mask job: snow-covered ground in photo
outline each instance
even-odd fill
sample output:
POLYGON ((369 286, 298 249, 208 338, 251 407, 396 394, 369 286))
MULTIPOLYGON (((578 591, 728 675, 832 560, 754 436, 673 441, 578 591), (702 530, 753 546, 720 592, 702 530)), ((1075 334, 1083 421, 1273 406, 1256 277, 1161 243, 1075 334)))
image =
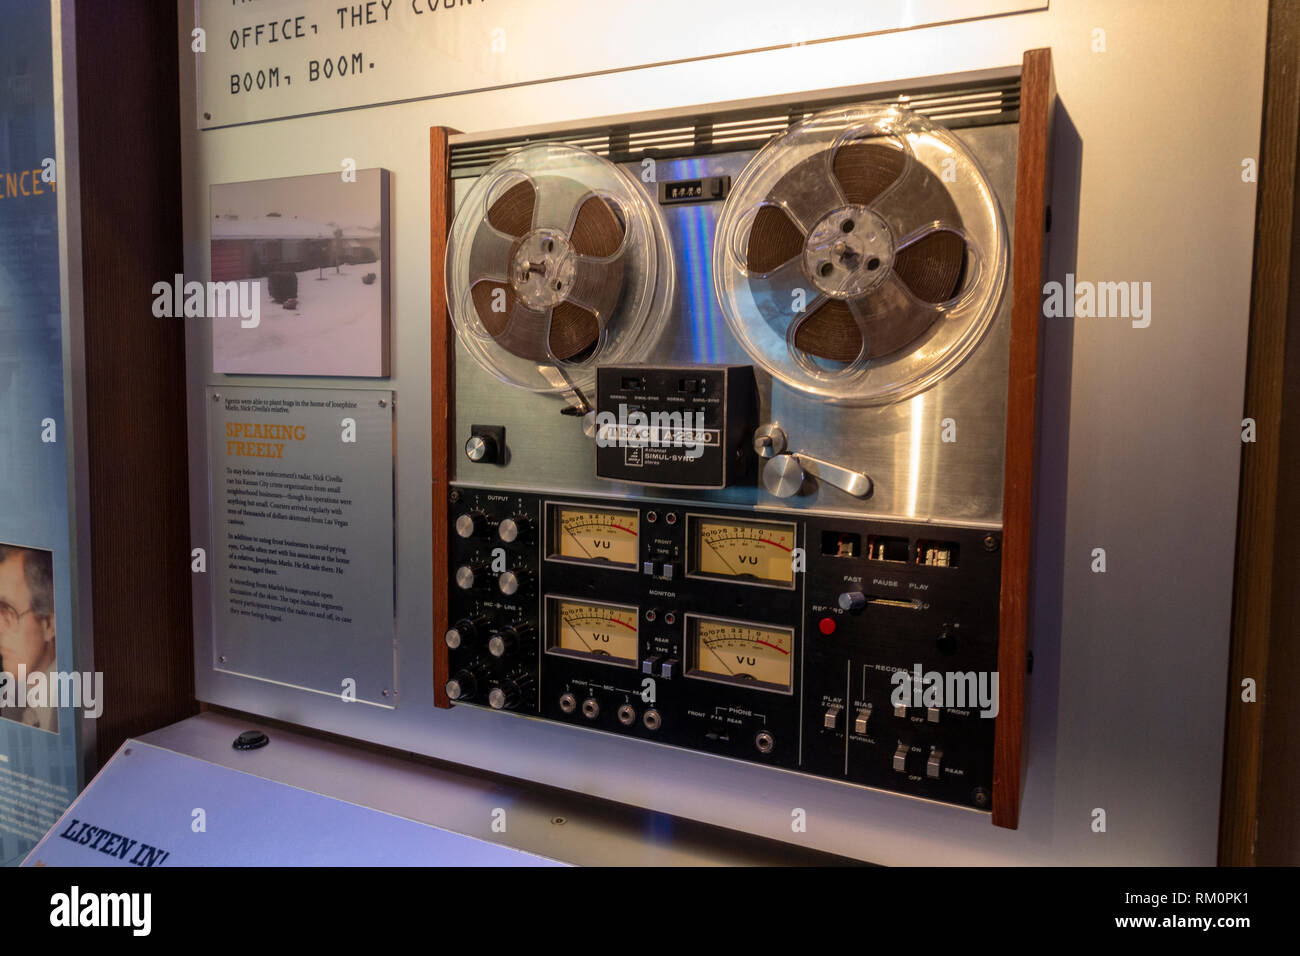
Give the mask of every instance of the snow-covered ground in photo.
POLYGON ((212 319, 214 371, 220 373, 312 375, 329 376, 378 376, 382 374, 382 264, 378 262, 340 266, 337 274, 333 266, 298 272, 297 309, 291 310, 271 300, 268 279, 260 279, 260 324, 255 328, 242 328, 238 317, 212 319), (372 272, 377 276, 371 285, 363 284, 363 276, 372 272))

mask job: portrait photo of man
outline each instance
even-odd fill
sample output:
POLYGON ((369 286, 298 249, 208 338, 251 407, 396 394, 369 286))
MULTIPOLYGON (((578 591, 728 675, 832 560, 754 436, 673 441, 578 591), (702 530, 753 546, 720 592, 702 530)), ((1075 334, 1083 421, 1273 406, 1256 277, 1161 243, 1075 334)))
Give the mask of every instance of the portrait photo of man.
POLYGON ((48 698, 38 705, 25 705, 26 693, 18 693, 17 683, 24 682, 29 686, 43 674, 48 681, 56 667, 56 633, 53 597, 53 554, 48 551, 0 543, 0 681, 11 686, 0 685, 0 719, 12 720, 47 732, 58 733, 58 709, 48 698))

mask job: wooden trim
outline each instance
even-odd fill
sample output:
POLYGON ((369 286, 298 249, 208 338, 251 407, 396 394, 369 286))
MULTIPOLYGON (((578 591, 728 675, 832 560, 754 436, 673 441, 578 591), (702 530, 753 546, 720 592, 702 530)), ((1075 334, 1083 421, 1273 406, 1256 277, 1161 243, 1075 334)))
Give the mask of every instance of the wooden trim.
POLYGON ((84 361, 94 670, 103 673, 105 709, 96 723, 96 747, 101 764, 127 739, 195 714, 189 524, 184 322, 153 317, 152 284, 183 271, 176 6, 131 0, 113 4, 77 4, 75 14, 77 128, 80 171, 81 275, 84 304, 84 361))
POLYGON ((1256 216, 1255 253, 1243 418, 1255 419, 1256 441, 1242 444, 1232 638, 1229 667, 1218 859, 1222 865, 1295 864, 1300 858, 1300 833, 1294 820, 1293 798, 1275 788, 1297 780, 1300 748, 1291 732, 1296 718, 1294 683, 1300 676, 1296 647, 1300 632, 1300 611, 1294 602, 1300 548, 1293 535, 1276 535, 1285 515, 1300 511, 1300 492, 1295 483, 1300 409, 1300 252, 1296 249, 1297 175, 1300 166, 1300 0, 1274 0, 1270 4, 1256 216), (1256 681, 1256 702, 1242 701, 1242 681, 1247 677, 1256 681), (1270 755, 1270 775, 1263 775, 1265 751, 1270 755))
POLYGON ((448 653, 442 637, 448 614, 448 540, 447 497, 451 471, 454 412, 452 387, 455 350, 453 328, 448 314, 445 285, 445 253, 454 210, 449 161, 449 135, 456 131, 443 127, 433 127, 430 131, 430 193, 431 229, 430 243, 431 345, 432 527, 433 659, 434 702, 436 707, 449 708, 452 704, 445 691, 448 678, 448 653))
POLYGON ((1018 824, 1025 753, 1025 726, 1035 441, 1038 391, 1037 380, 1040 347, 1039 322, 1044 261, 1052 114, 1055 96, 1050 49, 1027 50, 1023 58, 1011 288, 1012 301, 1003 506, 1002 573, 998 653, 999 709, 995 730, 992 816, 994 825, 1015 829, 1018 824))

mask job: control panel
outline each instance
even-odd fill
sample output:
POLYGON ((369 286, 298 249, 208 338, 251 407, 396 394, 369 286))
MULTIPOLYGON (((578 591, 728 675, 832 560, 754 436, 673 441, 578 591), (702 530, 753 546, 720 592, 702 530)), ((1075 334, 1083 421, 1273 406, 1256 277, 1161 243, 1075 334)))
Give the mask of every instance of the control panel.
POLYGON ((991 809, 1001 537, 996 531, 679 502, 536 494, 458 485, 449 494, 449 616, 444 637, 449 666, 446 693, 455 702, 534 717, 978 809, 991 809))

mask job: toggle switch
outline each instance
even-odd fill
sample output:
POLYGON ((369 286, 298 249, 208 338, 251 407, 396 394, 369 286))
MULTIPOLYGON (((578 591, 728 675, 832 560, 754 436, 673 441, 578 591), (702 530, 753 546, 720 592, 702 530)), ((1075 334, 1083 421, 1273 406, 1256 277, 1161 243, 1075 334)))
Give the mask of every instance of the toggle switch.
POLYGON ((838 721, 842 708, 840 704, 834 704, 826 709, 824 716, 824 728, 830 730, 836 730, 838 726, 838 721))
POLYGON ((872 709, 869 704, 867 707, 858 709, 854 722, 854 733, 861 735, 865 735, 868 730, 872 709))
POLYGON ((943 752, 941 748, 937 746, 932 746, 927 761, 927 765, 926 774, 929 779, 939 779, 943 752))
POLYGON ((900 741, 893 755, 892 764, 894 771, 901 773, 907 773, 907 768, 906 764, 909 747, 905 742, 900 741))

